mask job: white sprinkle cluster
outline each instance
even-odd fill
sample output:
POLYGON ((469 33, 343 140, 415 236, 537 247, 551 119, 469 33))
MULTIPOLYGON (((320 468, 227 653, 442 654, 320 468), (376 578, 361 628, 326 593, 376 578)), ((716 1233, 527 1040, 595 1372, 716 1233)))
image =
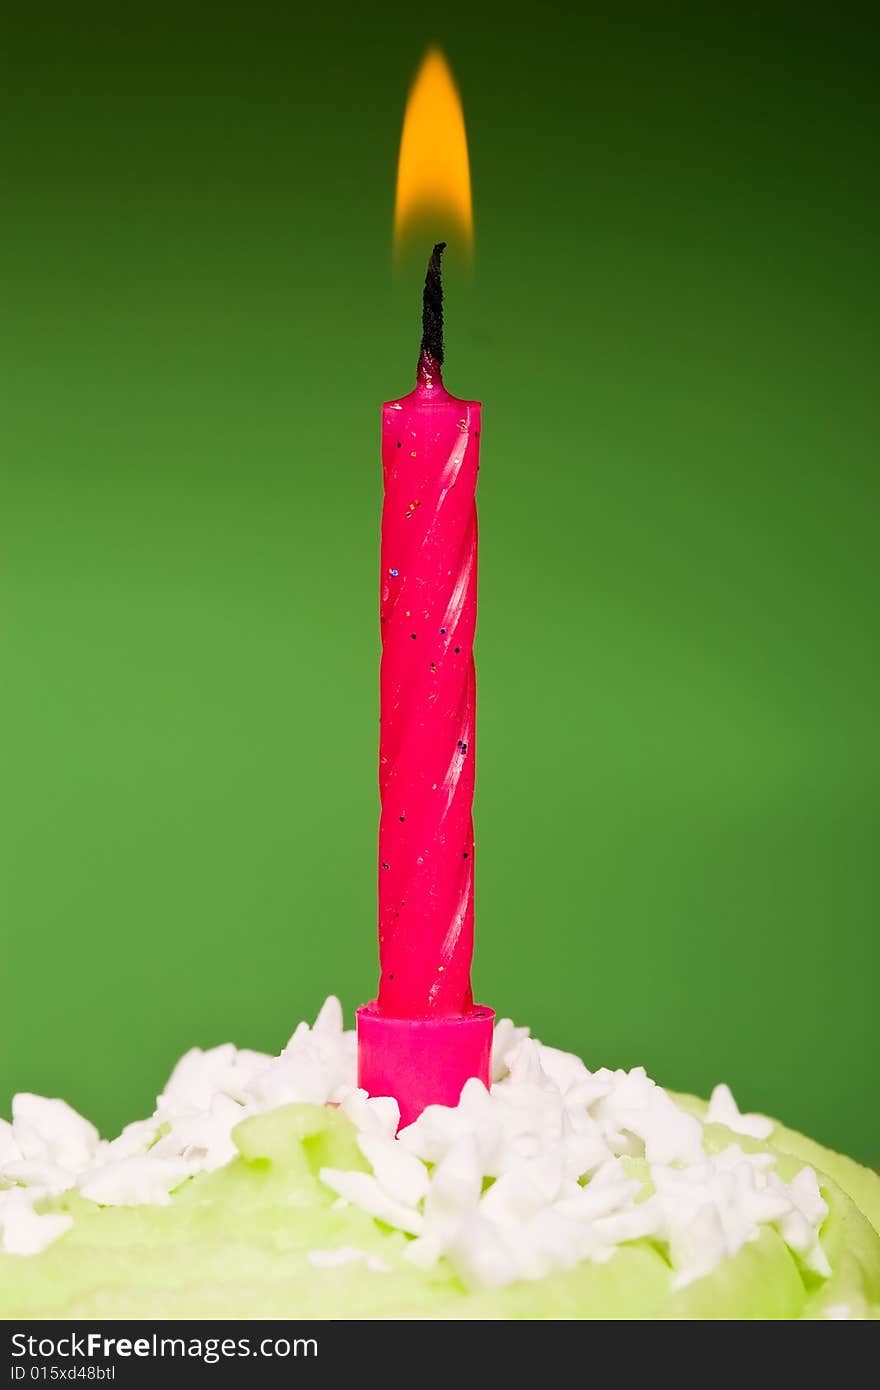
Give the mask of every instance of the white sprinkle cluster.
MULTIPOLYGON (((579 1058, 536 1042, 506 1019, 496 1027, 491 1091, 476 1081, 467 1082, 457 1107, 432 1107, 398 1135, 398 1105, 388 1098, 370 1098, 356 1086, 356 1037, 344 1030, 341 1005, 331 997, 312 1026, 301 1023, 279 1057, 224 1046, 188 1052, 176 1066, 150 1118, 130 1125, 112 1142, 102 1141, 93 1127, 62 1101, 22 1094, 14 1098, 12 1124, 0 1120, 0 1238, 7 1254, 36 1254, 72 1226, 71 1215, 47 1210, 52 1198, 72 1189, 99 1205, 168 1204, 174 1190, 196 1173, 216 1170, 238 1154, 231 1131, 243 1119, 295 1101, 338 1104, 351 1121, 370 1172, 324 1168, 320 1180, 339 1197, 409 1236, 405 1257, 425 1269, 445 1257, 469 1286, 495 1287, 573 1267, 584 1260, 607 1262, 622 1244, 647 1236, 666 1249, 677 1288, 705 1275, 771 1224, 808 1270, 823 1277, 831 1272, 818 1235, 828 1211, 812 1168, 806 1167, 787 1185, 775 1171, 772 1154, 747 1154, 734 1142, 713 1157, 703 1150, 703 1126, 648 1077, 643 1069, 590 1071, 579 1058)), ((762 1140, 773 1130, 766 1116, 741 1115, 727 1086, 714 1090, 706 1120, 762 1140)), ((312 1251, 308 1260, 318 1268, 357 1262, 380 1274, 388 1266, 354 1246, 312 1251)))
POLYGON ((102 1206, 168 1205, 173 1191, 192 1176, 217 1169, 238 1155, 231 1131, 244 1119, 296 1100, 324 1104, 339 1092, 351 1089, 356 1073, 356 1035, 344 1031, 341 1004, 332 996, 323 1006, 313 1027, 301 1022, 278 1057, 225 1044, 208 1050, 193 1048, 178 1061, 150 1118, 129 1124, 114 1141, 100 1140, 97 1130, 63 1101, 25 1094, 14 1096, 11 1124, 0 1118, 0 1249, 10 1254, 38 1254, 74 1224, 71 1215, 44 1210, 55 1196, 76 1189, 80 1195, 102 1206))

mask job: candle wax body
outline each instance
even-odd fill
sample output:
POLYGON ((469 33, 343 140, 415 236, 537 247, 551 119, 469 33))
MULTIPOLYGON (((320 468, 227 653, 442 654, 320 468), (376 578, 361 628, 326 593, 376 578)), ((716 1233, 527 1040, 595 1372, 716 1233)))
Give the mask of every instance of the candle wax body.
POLYGON ((381 577, 381 680, 379 884, 379 936, 381 975, 377 1006, 380 1015, 401 1018, 454 1017, 472 1009, 470 974, 473 946, 473 887, 474 861, 472 805, 474 783, 475 683, 473 644, 476 617, 477 529, 475 498, 479 453, 480 405, 450 396, 430 361, 420 364, 419 383, 411 394, 383 406, 382 453, 385 493, 382 522, 381 577))

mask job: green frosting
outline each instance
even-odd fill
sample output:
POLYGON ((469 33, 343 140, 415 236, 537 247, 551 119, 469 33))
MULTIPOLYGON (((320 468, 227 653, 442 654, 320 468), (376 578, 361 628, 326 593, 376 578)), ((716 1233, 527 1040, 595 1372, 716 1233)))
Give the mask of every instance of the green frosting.
MULTIPOLYGON (((367 1169, 348 1118, 331 1108, 296 1103, 244 1122, 233 1132, 240 1156, 221 1170, 186 1181, 167 1207, 100 1208, 78 1196, 45 1204, 45 1209, 70 1211, 75 1218, 73 1228, 38 1256, 0 1255, 0 1315, 4 1318, 352 1318, 397 1317, 476 1319, 684 1318, 689 1319, 815 1318, 844 1307, 854 1317, 877 1317, 880 1311, 880 1176, 780 1125, 766 1144, 734 1134, 719 1124, 705 1127, 705 1146, 712 1153, 735 1141, 748 1151, 771 1151, 786 1182, 807 1162, 815 1168, 830 1212, 820 1234, 833 1274, 824 1280, 805 1270, 771 1226, 708 1276, 673 1292, 670 1267, 650 1240, 625 1245, 607 1264, 584 1263, 575 1269, 497 1290, 467 1290, 445 1261, 426 1273, 403 1259, 408 1239, 352 1206, 335 1207, 335 1196, 317 1179, 321 1166, 367 1169), (364 1262, 316 1269, 308 1252, 351 1245, 382 1260, 389 1272, 372 1270, 364 1262)), ((706 1105, 693 1097, 675 1096, 679 1104, 704 1121, 706 1105)))

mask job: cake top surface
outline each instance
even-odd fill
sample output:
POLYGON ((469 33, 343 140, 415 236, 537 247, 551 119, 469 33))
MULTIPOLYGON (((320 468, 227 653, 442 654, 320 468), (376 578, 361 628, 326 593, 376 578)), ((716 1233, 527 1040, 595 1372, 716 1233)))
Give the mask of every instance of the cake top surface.
MULTIPOLYGON (((64 1235, 75 1219, 65 1208, 71 1193, 102 1207, 166 1205, 196 1175, 220 1169, 239 1156, 238 1129, 242 1122, 294 1102, 336 1107, 353 1127, 357 1155, 344 1166, 321 1166, 318 1178, 342 1208, 347 1203, 406 1236, 406 1260, 425 1271, 446 1260, 468 1288, 498 1288, 573 1268, 582 1262, 607 1263, 623 1245, 647 1238, 663 1251, 676 1289, 702 1278, 772 1227, 813 1280, 831 1273, 820 1232, 828 1210, 813 1169, 805 1164, 786 1180, 762 1144, 774 1127, 767 1117, 741 1114, 727 1086, 716 1087, 704 1123, 639 1069, 590 1071, 580 1058, 540 1043, 505 1019, 495 1028, 492 1089, 469 1081, 456 1107, 432 1107, 398 1135, 399 1110, 391 1098, 370 1098, 356 1086, 356 1037, 344 1027, 340 1002, 330 997, 312 1026, 302 1022, 278 1057, 225 1044, 208 1050, 192 1049, 179 1060, 148 1119, 136 1121, 109 1142, 64 1101, 23 1094, 14 1097, 11 1123, 0 1121, 0 1232, 6 1253, 33 1256, 64 1235)), ((315 1269, 359 1262, 381 1275, 383 1261, 374 1254, 346 1245, 309 1252, 315 1269)))

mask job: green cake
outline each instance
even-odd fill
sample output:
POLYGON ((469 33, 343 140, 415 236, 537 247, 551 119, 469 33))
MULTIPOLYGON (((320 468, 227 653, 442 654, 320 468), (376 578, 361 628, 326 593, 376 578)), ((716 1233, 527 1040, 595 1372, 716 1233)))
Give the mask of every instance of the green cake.
POLYGON ((398 1137, 395 1102, 369 1098, 355 1085, 355 1042, 331 999, 312 1028, 302 1023, 277 1059, 227 1046, 184 1056, 158 1100, 155 1114, 107 1142, 63 1102, 16 1096, 12 1123, 0 1122, 0 1312, 4 1318, 618 1318, 871 1318, 880 1306, 880 1177, 854 1162, 760 1116, 740 1114, 727 1088, 717 1087, 710 1103, 664 1091, 642 1071, 589 1071, 580 1059, 537 1043, 506 1020, 496 1029, 492 1090, 468 1082, 457 1108, 433 1107, 398 1137))

